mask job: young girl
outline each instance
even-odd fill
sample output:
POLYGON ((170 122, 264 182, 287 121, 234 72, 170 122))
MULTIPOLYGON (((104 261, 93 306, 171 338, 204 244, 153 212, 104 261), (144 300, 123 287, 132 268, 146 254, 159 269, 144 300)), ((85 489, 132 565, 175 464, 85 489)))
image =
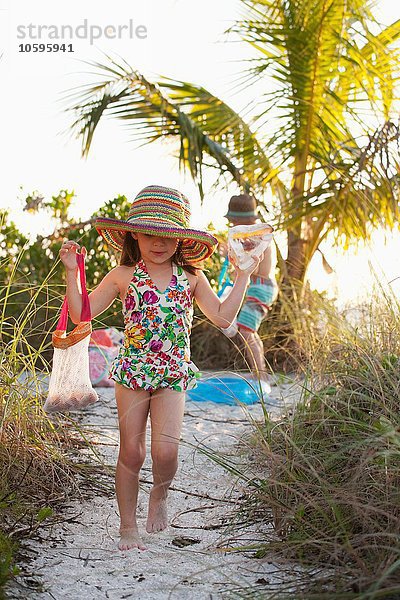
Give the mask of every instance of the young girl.
MULTIPOLYGON (((271 390, 268 381, 268 372, 265 359, 263 343, 258 333, 259 329, 278 293, 278 288, 275 276, 276 258, 272 245, 265 252, 261 261, 250 278, 250 284, 246 292, 243 304, 237 318, 238 329, 245 343, 245 350, 248 363, 255 377, 261 381, 263 389, 267 394, 271 390)), ((228 211, 225 216, 231 225, 253 225, 260 221, 255 198, 247 194, 241 194, 236 196, 232 196, 229 202, 228 211)))
MULTIPOLYGON (((178 448, 184 411, 185 391, 196 386, 197 367, 191 362, 189 338, 192 322, 194 298, 204 314, 218 327, 226 328, 235 318, 243 299, 252 272, 258 267, 259 258, 251 269, 242 272, 237 268, 236 280, 228 299, 221 303, 197 264, 212 254, 218 241, 210 234, 189 228, 190 209, 187 198, 175 189, 150 186, 143 189, 134 200, 126 221, 103 218, 96 219, 95 227, 108 242, 122 252, 119 266, 111 270, 89 296, 92 319, 108 308, 118 295, 121 299, 125 326, 125 339, 117 357, 110 366, 110 378, 116 381, 115 392, 118 410, 120 446, 116 472, 116 491, 120 517, 120 538, 118 546, 121 551, 136 548, 146 550, 137 528, 136 515, 140 470, 145 459, 146 447, 146 426, 149 413, 151 422, 151 448, 153 484, 150 494, 146 529, 148 533, 160 531, 167 527, 167 493, 178 467, 178 448)), ((61 246, 60 257, 66 268, 67 296, 71 319, 75 323, 79 323, 81 311, 81 297, 78 286, 76 252, 80 250, 77 242, 67 241, 61 246)))

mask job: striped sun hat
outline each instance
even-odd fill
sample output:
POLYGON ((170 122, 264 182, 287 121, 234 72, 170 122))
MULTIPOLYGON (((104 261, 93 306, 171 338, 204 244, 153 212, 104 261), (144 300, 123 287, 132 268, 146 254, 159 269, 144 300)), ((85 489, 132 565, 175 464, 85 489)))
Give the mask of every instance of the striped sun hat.
POLYGON ((97 218, 93 224, 96 229, 111 246, 112 246, 121 252, 126 232, 133 232, 178 239, 182 241, 181 253, 187 263, 196 263, 209 257, 213 252, 218 242, 214 236, 206 232, 189 228, 190 206, 188 199, 180 192, 174 189, 158 186, 148 186, 141 190, 134 200, 132 204, 126 221, 107 218, 97 218))

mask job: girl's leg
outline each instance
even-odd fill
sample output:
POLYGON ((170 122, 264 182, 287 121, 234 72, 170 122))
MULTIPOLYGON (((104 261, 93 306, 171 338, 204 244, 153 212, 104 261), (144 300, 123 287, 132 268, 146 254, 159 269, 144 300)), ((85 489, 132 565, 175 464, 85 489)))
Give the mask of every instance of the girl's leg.
POLYGON ((151 439, 151 446, 153 481, 153 487, 150 493, 148 516, 146 528, 147 532, 156 532, 164 529, 168 526, 167 507, 167 498, 168 490, 178 468, 178 451, 185 405, 185 393, 177 392, 170 389, 159 389, 152 394, 150 405, 150 413, 152 434, 151 439))
POLYGON ((146 429, 150 399, 150 393, 144 390, 134 390, 115 383, 115 392, 118 410, 120 437, 120 446, 115 478, 117 499, 120 517, 120 532, 121 538, 118 545, 119 549, 126 550, 136 547, 141 549, 145 549, 137 530, 136 514, 139 484, 139 473, 146 454, 146 429))
POLYGON ((245 347, 246 357, 250 368, 256 376, 263 380, 267 381, 267 376, 266 365, 264 355, 264 349, 262 341, 257 333, 246 329, 239 326, 239 331, 245 342, 245 347))

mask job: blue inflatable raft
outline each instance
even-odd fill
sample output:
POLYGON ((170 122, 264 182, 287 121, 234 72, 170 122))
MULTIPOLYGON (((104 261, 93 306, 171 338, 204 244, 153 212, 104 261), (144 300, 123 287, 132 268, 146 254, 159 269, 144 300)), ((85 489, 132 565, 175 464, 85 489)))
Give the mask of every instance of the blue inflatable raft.
POLYGON ((205 401, 209 401, 231 405, 246 404, 253 404, 261 401, 261 394, 265 401, 268 395, 265 390, 261 389, 259 382, 255 381, 250 382, 243 378, 231 376, 214 376, 206 379, 199 379, 196 388, 188 391, 187 394, 188 399, 199 402, 205 401))

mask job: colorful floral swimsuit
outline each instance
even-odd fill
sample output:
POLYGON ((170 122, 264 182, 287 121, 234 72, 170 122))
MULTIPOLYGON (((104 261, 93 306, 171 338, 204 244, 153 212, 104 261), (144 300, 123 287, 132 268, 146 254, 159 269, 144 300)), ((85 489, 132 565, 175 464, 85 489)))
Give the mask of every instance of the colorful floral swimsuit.
POLYGON ((111 365, 109 377, 118 383, 133 389, 141 388, 150 391, 160 388, 169 388, 180 392, 196 387, 196 379, 199 375, 198 369, 190 359, 190 336, 193 314, 193 306, 190 285, 183 268, 172 263, 173 273, 171 281, 164 292, 160 292, 148 274, 145 263, 141 258, 136 266, 123 303, 123 311, 125 327, 124 343, 111 365))

